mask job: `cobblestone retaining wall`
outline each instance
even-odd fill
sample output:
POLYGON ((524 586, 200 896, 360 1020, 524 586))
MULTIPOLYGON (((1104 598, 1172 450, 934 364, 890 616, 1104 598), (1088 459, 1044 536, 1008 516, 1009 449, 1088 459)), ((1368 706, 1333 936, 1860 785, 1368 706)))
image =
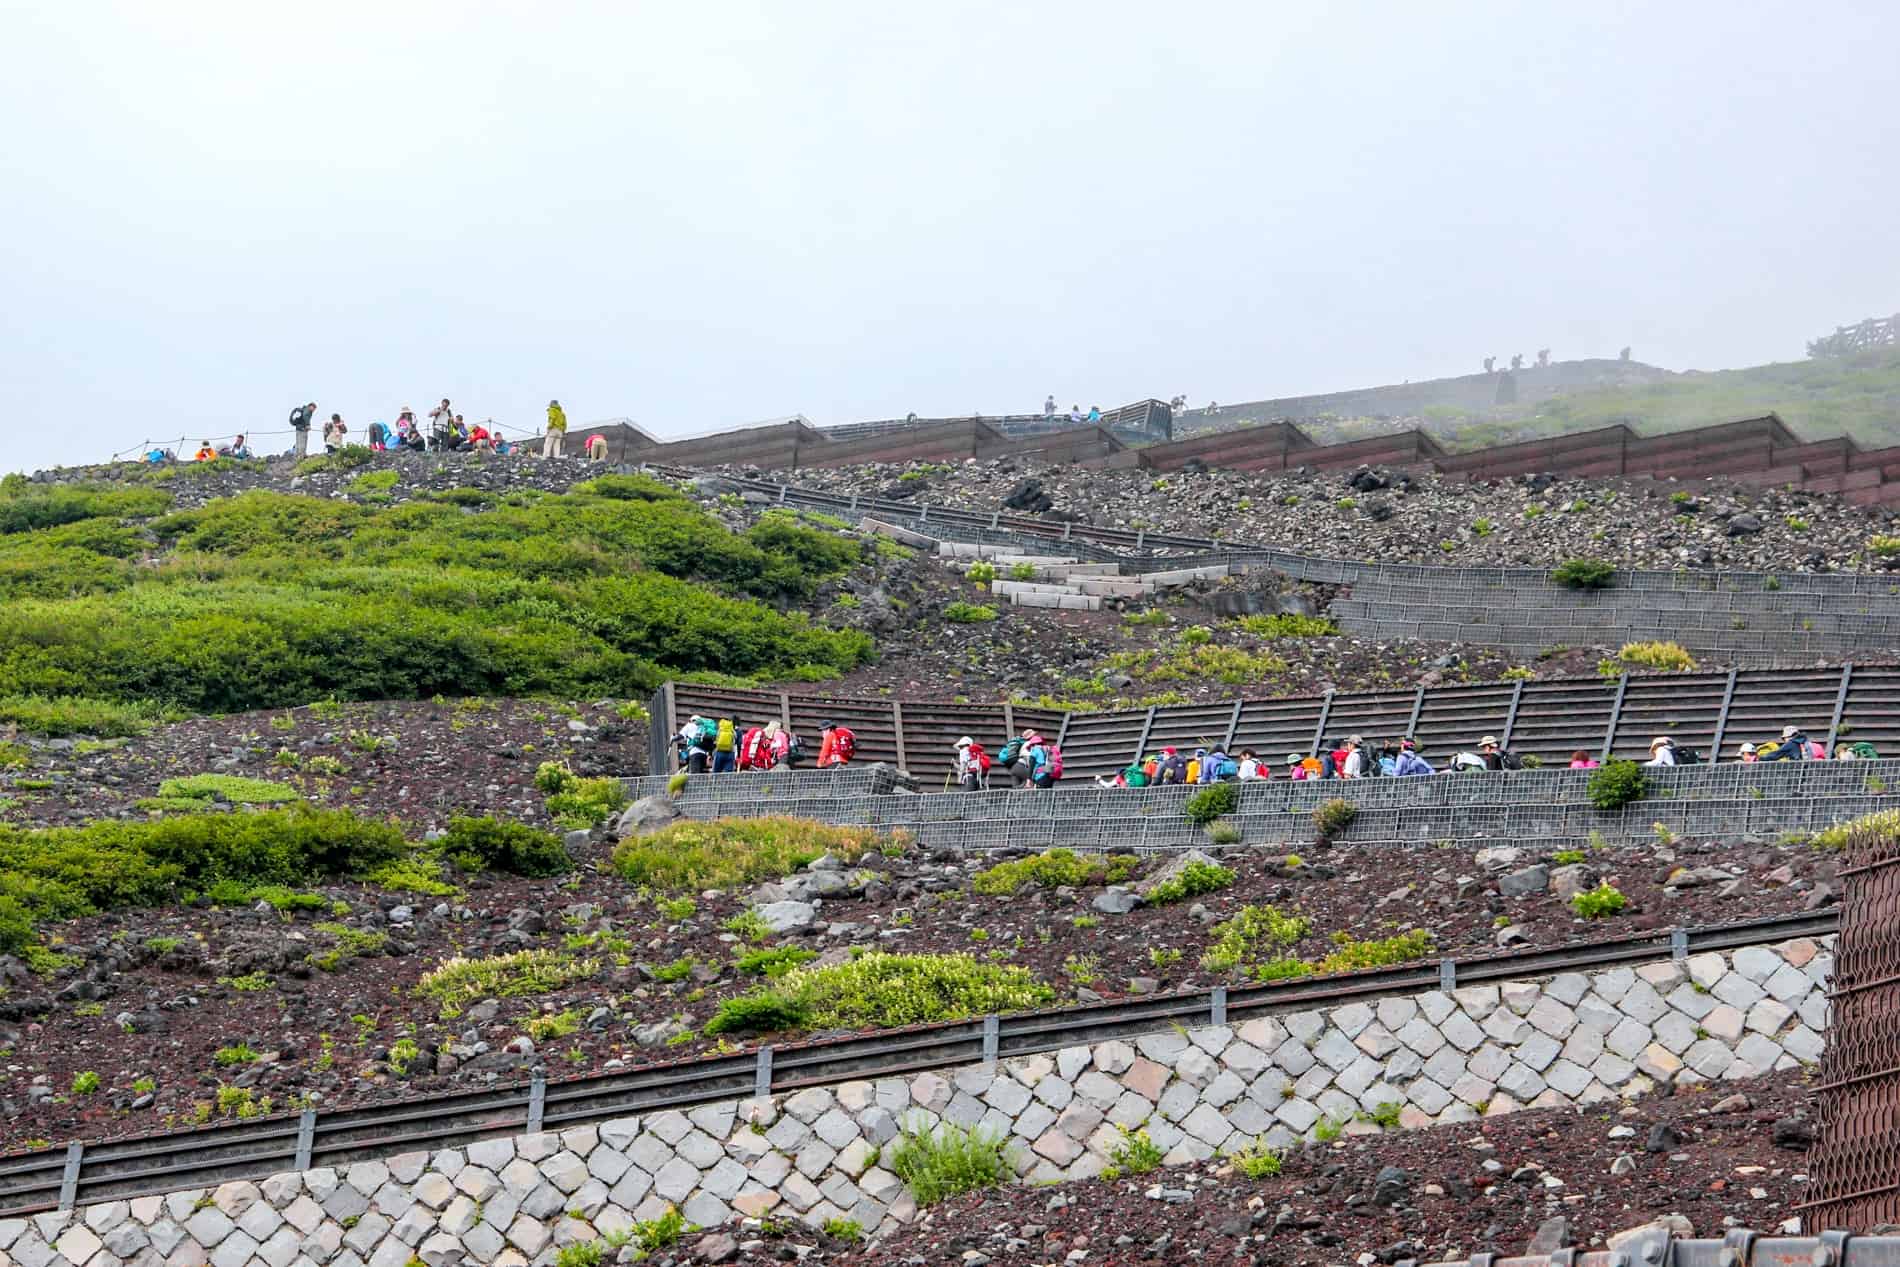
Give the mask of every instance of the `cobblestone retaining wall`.
POLYGON ((1629 968, 1427 993, 1084 1046, 978 1066, 658 1113, 562 1132, 487 1140, 470 1146, 118 1202, 0 1224, 0 1267, 251 1267, 403 1267, 413 1255, 433 1267, 468 1262, 513 1267, 550 1263, 561 1246, 611 1233, 678 1207, 689 1221, 709 1226, 739 1215, 856 1220, 867 1232, 917 1209, 883 1154, 904 1124, 947 1121, 1007 1134, 1016 1171, 1029 1181, 1086 1179, 1100 1173, 1125 1128, 1145 1130, 1174 1165, 1260 1144, 1282 1148, 1332 1122, 1354 1132, 1380 1129, 1357 1116, 1396 1104, 1401 1129, 1537 1108, 1637 1097, 1671 1081, 1745 1078, 1815 1060, 1821 1055, 1829 944, 1806 939, 1629 968))

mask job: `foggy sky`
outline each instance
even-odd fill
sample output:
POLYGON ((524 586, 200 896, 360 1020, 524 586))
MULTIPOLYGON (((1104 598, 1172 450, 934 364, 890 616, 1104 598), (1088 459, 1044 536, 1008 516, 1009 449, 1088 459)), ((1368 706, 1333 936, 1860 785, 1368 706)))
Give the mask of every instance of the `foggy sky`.
POLYGON ((822 424, 885 416, 1033 410, 1049 392, 1066 408, 1187 392, 1197 405, 1472 372, 1484 355, 1634 355, 1676 369, 1798 359, 1807 337, 1900 307, 1894 59, 1900 12, 1891 4, 1227 4, 1022 3, 260 4, 0 0, 0 108, 9 160, 0 220, 0 471, 93 460, 144 441, 282 428, 289 408, 311 398, 355 428, 450 395, 467 415, 533 425, 555 395, 575 422, 624 415, 669 435, 801 411, 822 424))

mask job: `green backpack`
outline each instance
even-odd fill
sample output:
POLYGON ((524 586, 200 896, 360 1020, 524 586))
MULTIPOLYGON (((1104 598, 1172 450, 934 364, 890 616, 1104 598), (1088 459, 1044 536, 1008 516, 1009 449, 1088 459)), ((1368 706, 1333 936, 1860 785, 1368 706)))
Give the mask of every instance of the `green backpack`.
POLYGON ((1149 776, 1139 763, 1128 767, 1122 772, 1125 785, 1129 787, 1144 787, 1149 785, 1149 776))

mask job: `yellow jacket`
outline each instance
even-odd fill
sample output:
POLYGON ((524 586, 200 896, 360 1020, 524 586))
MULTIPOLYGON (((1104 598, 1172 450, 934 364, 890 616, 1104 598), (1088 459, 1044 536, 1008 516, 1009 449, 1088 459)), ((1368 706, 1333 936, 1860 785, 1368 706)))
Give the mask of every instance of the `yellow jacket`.
POLYGON ((567 428, 567 420, 563 409, 559 405, 549 407, 548 412, 547 431, 552 432, 565 432, 567 428))

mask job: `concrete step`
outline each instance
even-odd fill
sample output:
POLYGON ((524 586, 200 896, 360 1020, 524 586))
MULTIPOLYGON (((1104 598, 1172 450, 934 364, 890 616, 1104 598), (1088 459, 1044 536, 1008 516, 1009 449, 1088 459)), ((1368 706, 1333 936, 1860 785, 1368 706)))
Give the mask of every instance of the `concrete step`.
POLYGON ((1007 596, 1011 604, 1017 606, 1069 610, 1099 611, 1103 600, 1099 596, 1068 593, 1031 592, 1027 593, 1013 593, 1007 596))
POLYGON ((1080 595, 1082 592, 1077 586, 1064 584, 1050 584, 999 579, 990 582, 991 592, 999 596, 1010 596, 1024 594, 1080 595))

